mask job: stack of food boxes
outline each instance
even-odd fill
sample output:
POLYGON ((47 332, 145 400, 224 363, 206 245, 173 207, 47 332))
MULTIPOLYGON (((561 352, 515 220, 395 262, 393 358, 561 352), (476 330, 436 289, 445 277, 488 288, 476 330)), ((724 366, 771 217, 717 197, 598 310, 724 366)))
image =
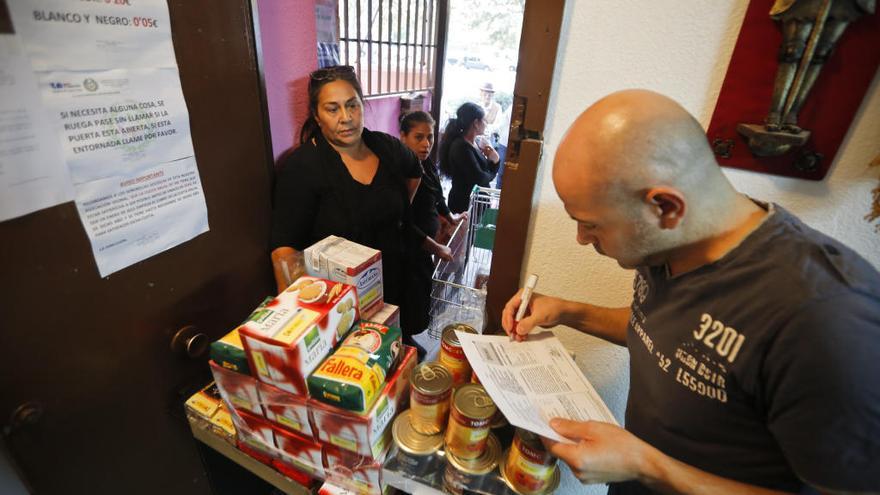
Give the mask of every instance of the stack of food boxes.
POLYGON ((305 251, 309 276, 301 277, 275 298, 267 298, 239 327, 212 344, 210 365, 223 406, 235 427, 237 448, 308 487, 316 477, 360 493, 382 493, 381 466, 391 444, 391 425, 395 416, 408 405, 410 375, 417 361, 416 350, 401 345, 400 329, 387 323, 396 323, 400 311, 382 300, 381 260, 378 252, 339 238, 328 238, 305 251))

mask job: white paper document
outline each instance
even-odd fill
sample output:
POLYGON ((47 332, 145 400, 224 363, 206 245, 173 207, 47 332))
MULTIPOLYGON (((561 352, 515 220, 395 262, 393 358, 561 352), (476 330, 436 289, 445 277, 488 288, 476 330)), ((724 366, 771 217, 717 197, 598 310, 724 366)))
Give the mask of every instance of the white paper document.
POLYGON ((76 186, 77 208, 90 240, 100 274, 105 276, 182 243, 208 231, 207 211, 195 161, 191 156, 181 160, 156 166, 131 175, 122 175, 86 182, 76 186))
POLYGON ((0 222, 72 200, 74 193, 57 136, 53 131, 50 118, 42 107, 38 84, 30 63, 24 55, 19 39, 13 34, 0 34, 0 222))
MULTIPOLYGON (((0 220, 73 197, 102 277, 182 243, 208 230, 207 208, 191 141, 189 116, 176 63, 166 0, 0 0, 9 7, 15 39, 21 42, 19 68, 14 94, 5 90, 0 112, 0 187, 18 194, 10 197, 11 206, 0 200, 0 220)), ((10 79, 0 67, 0 87, 10 79)))
POLYGON ((13 0, 7 1, 16 31, 24 40, 35 71, 126 69, 143 68, 177 67, 172 41, 168 6, 164 0, 13 0))
POLYGON ((456 332, 469 363, 484 387, 510 423, 550 439, 570 443, 571 441, 559 435, 549 425, 549 421, 556 417, 579 421, 591 420, 618 424, 610 411, 559 340, 550 331, 529 335, 529 340, 522 342, 511 342, 507 336, 475 335, 462 332, 456 332))

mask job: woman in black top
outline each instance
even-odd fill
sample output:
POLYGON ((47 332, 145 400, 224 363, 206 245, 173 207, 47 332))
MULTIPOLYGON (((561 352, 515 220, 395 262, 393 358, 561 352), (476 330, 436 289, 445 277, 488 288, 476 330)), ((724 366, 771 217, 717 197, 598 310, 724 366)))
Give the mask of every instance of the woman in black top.
POLYGON ((400 139, 421 161, 423 172, 422 180, 412 203, 412 244, 409 252, 408 295, 407 309, 413 312, 412 318, 417 327, 423 329, 429 325, 429 314, 431 287, 434 265, 431 258, 431 254, 445 260, 452 260, 451 250, 446 246, 435 241, 441 222, 451 226, 467 218, 467 214, 452 214, 446 204, 436 166, 428 158, 434 142, 434 121, 430 114, 422 111, 417 111, 403 115, 400 122, 400 139))
POLYGON ((449 120, 439 152, 440 168, 444 174, 452 179, 452 187, 450 192, 448 205, 450 210, 455 213, 467 211, 471 192, 474 186, 488 187, 499 170, 500 160, 497 152, 487 141, 478 138, 485 130, 486 124, 484 119, 485 113, 479 105, 468 102, 460 106, 456 112, 457 117, 449 120))
MULTIPOLYGON (((384 300, 399 306, 404 305, 406 235, 409 230, 409 207, 420 181, 422 169, 416 156, 392 136, 363 129, 363 98, 361 89, 352 67, 338 66, 317 70, 311 74, 308 89, 310 114, 302 129, 299 147, 286 159, 276 179, 271 238, 272 259, 284 251, 301 258, 304 249, 331 234, 380 250, 382 254, 384 300)), ((402 319, 401 324, 405 332, 411 333, 411 325, 402 319)), ((279 287, 285 287, 286 280, 278 280, 279 287)))

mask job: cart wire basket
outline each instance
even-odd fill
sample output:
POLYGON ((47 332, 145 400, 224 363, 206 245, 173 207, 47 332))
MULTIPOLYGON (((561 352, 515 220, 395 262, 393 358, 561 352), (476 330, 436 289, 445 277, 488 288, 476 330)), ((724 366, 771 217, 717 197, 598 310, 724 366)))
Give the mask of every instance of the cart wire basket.
POLYGON ((482 333, 485 313, 486 289, 491 264, 500 199, 500 190, 475 186, 471 193, 468 215, 468 220, 459 223, 447 244, 453 255, 453 261, 441 260, 436 266, 433 276, 430 311, 431 322, 428 332, 429 337, 439 340, 444 327, 452 323, 466 323, 482 333))

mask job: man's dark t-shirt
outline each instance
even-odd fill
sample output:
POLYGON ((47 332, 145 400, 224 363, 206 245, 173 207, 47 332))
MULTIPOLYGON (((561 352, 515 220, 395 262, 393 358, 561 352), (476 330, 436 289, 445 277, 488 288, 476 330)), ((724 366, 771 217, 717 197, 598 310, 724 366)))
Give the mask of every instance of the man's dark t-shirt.
MULTIPOLYGON (((814 230, 780 207, 770 207, 771 213, 751 235, 720 260, 673 278, 663 266, 637 270, 627 344, 630 356, 631 378, 625 428, 671 457, 719 476, 769 488, 795 492, 807 490, 806 485, 836 490, 880 490, 880 275, 864 259, 842 244, 814 230)), ((610 493, 642 493, 648 490, 636 483, 613 484, 610 493)))

